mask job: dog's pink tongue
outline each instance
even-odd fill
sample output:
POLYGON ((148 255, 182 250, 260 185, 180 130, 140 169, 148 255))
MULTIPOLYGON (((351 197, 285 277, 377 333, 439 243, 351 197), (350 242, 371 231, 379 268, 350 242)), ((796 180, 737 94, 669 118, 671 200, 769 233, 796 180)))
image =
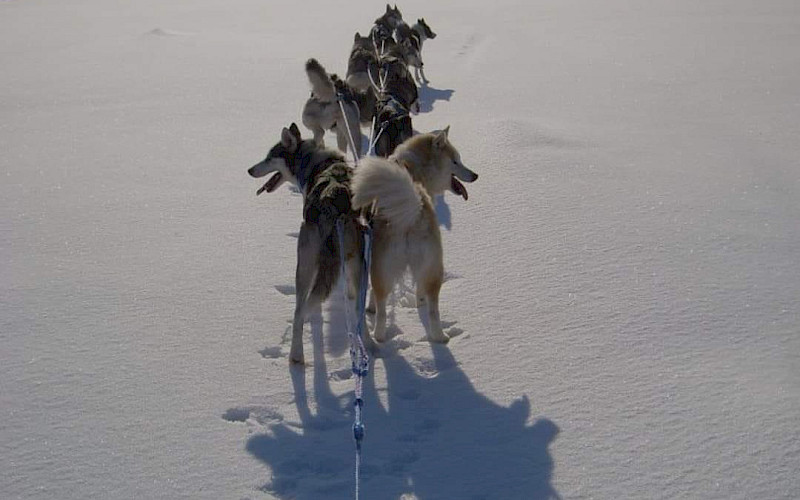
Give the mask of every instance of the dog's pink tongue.
POLYGON ((256 193, 258 195, 265 191, 269 193, 275 190, 277 186, 281 183, 282 177, 282 173, 278 172, 271 177, 256 193))
POLYGON ((454 192, 464 198, 464 200, 468 200, 468 193, 466 188, 455 176, 451 176, 451 187, 454 192))

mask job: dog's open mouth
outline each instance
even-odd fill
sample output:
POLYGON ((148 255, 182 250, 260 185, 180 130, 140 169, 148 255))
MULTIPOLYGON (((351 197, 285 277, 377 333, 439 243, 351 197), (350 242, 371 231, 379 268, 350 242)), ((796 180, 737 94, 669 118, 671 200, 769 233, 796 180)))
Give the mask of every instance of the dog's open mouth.
POLYGON ((265 191, 269 193, 273 192, 282 182, 282 172, 277 172, 260 188, 258 189, 256 194, 259 195, 265 191))
POLYGON ((466 187, 453 175, 451 175, 451 187, 452 191, 458 195, 462 196, 464 200, 468 200, 468 193, 466 187))

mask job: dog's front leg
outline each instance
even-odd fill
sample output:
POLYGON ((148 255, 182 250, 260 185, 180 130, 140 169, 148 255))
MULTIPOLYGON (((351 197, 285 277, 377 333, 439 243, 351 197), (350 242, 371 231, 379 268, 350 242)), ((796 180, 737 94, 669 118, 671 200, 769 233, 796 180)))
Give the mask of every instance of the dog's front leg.
POLYGON ((301 227, 298 238, 296 280, 296 304, 293 322, 290 355, 290 363, 304 364, 303 345, 302 341, 303 327, 309 300, 309 296, 316 278, 318 269, 318 258, 321 245, 320 237, 317 228, 304 222, 301 227))
POLYGON ((415 78, 416 80, 419 84, 421 86, 427 83, 424 74, 423 68, 419 66, 415 66, 415 78))

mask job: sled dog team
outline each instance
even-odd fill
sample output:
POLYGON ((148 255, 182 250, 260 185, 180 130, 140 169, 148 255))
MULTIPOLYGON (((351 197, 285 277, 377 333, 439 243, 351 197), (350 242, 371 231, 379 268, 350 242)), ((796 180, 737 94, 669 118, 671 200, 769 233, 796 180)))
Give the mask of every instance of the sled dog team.
POLYGON ((313 132, 313 139, 303 139, 295 122, 281 131, 280 140, 270 149, 265 159, 247 170, 255 178, 273 174, 257 192, 273 192, 286 181, 294 185, 303 193, 303 219, 297 241, 296 304, 293 321, 290 362, 304 364, 302 336, 306 314, 327 298, 339 278, 343 253, 349 282, 348 297, 354 298, 361 280, 363 236, 368 219, 373 229, 370 278, 375 309, 374 340, 364 331, 364 346, 374 351, 379 343, 386 342, 386 299, 408 267, 416 284, 417 307, 428 306, 429 340, 442 343, 449 341, 440 324, 439 295, 444 275, 441 237, 432 199, 448 189, 467 200, 467 190, 460 181, 473 182, 479 176, 465 166, 448 137, 449 128, 413 136, 410 111, 418 111, 418 90, 408 66, 414 67, 417 81, 425 82, 421 52, 423 42, 436 36, 422 18, 411 28, 403 21, 399 8, 387 5, 385 14, 378 18, 367 37, 356 32, 345 81, 328 72, 313 58, 305 64, 312 92, 302 111, 302 123, 313 132), (361 124, 371 124, 376 156, 362 157, 355 168, 348 164, 343 154, 350 145, 348 130, 352 136, 357 156, 361 157, 361 124), (323 140, 325 130, 336 131, 338 150, 326 149, 323 140), (336 222, 341 219, 344 233, 340 243, 336 222))

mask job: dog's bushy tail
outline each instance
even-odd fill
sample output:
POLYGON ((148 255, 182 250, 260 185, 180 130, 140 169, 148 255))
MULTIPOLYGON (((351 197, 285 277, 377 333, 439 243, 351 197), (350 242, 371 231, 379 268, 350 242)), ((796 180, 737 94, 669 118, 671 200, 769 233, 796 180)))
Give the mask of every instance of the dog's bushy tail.
POLYGON ((352 204, 355 209, 365 208, 376 202, 378 216, 386 220, 391 225, 401 231, 409 229, 418 219, 423 208, 424 198, 428 196, 420 185, 414 183, 408 171, 396 163, 382 158, 372 157, 366 157, 361 160, 359 166, 355 170, 351 186, 353 191, 352 204))
POLYGON ((305 67, 312 90, 313 94, 319 99, 324 102, 334 102, 336 98, 335 93, 335 88, 332 79, 327 73, 324 67, 315 59, 311 58, 306 63, 305 67))

